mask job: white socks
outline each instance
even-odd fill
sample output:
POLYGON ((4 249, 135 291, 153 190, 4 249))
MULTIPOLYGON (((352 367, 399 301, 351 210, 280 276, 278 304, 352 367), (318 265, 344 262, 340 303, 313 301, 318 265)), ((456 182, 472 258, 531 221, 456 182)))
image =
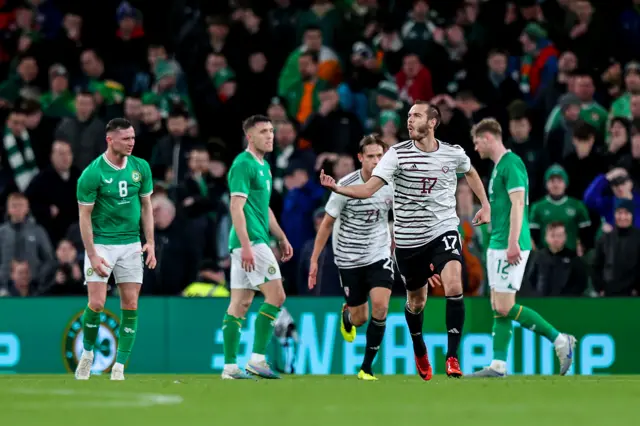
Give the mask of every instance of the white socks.
POLYGON ((491 365, 490 363, 490 368, 498 372, 502 373, 506 373, 506 369, 507 365, 505 361, 497 360, 492 360, 491 365))
POLYGON ((255 363, 257 363, 264 362, 266 359, 264 354, 258 354, 254 353, 251 355, 251 359, 250 362, 255 363))
POLYGON ((554 342, 553 341, 555 347, 561 346, 566 344, 567 342, 567 338, 565 334, 560 333, 557 337, 554 342))

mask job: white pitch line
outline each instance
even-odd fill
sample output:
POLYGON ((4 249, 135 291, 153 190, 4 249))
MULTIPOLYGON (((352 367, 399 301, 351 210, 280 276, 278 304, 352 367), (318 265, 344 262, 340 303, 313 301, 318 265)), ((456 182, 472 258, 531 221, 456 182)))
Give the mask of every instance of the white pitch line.
POLYGON ((47 404, 37 403, 21 403, 13 404, 13 408, 36 408, 49 406, 62 407, 85 407, 89 406, 96 407, 149 407, 159 405, 174 405, 181 404, 184 400, 181 396, 169 394, 143 393, 101 392, 97 393, 70 389, 39 389, 20 388, 12 390, 12 393, 32 395, 65 396, 84 396, 92 398, 107 398, 107 401, 90 399, 82 401, 66 401, 47 404))

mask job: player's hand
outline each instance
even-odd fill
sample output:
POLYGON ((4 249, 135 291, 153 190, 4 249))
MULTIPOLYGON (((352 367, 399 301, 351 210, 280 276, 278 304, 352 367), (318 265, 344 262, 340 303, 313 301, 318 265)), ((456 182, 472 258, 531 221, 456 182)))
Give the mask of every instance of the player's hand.
POLYGON ((473 219, 472 224, 472 225, 477 226, 481 226, 479 225, 490 223, 491 219, 491 213, 490 206, 483 206, 476 214, 473 219))
POLYGON ((155 253, 155 245, 152 243, 146 243, 142 248, 142 252, 147 254, 145 264, 150 268, 148 269, 153 269, 155 268, 157 263, 155 253))
POLYGON ((109 277, 109 270, 111 267, 105 259, 96 254, 88 256, 92 267, 96 274, 102 277, 109 277))
MULTIPOLYGON (((429 285, 434 288, 437 286, 442 286, 442 281, 440 275, 434 273, 428 280, 429 285)), ((434 265, 430 263, 430 268, 433 273, 435 270, 434 265)))
POLYGON ((286 262, 290 260, 292 258, 293 254, 293 249, 291 245, 287 239, 285 238, 279 242, 279 244, 282 256, 281 258, 282 262, 286 262))
POLYGON ((513 265, 518 265, 521 261, 521 251, 518 243, 516 242, 514 243, 509 243, 506 254, 507 256, 507 260, 508 264, 513 265))
POLYGON ((255 270, 255 261, 253 251, 251 246, 243 246, 241 249, 241 256, 242 268, 247 272, 251 272, 255 270))
POLYGON ((322 169, 320 175, 320 181, 321 185, 335 192, 337 189, 337 185, 333 177, 329 176, 324 173, 324 169, 322 169))
POLYGON ((308 288, 311 290, 315 287, 316 283, 317 276, 318 266, 317 262, 310 261, 310 266, 308 278, 308 288))

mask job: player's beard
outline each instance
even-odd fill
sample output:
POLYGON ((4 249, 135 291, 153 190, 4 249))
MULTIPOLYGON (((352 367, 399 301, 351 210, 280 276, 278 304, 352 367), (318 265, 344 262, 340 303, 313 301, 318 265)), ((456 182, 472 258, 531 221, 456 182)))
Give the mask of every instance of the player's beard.
POLYGON ((419 127, 414 128, 415 137, 414 138, 415 141, 420 141, 429 136, 430 132, 427 124, 424 125, 419 127))

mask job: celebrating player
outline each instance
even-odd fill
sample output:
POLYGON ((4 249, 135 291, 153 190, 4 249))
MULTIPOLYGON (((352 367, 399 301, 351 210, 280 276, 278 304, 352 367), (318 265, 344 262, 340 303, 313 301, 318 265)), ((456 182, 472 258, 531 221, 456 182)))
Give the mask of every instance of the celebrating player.
MULTIPOLYGON (((339 269, 341 284, 344 290, 346 302, 342 310, 341 333, 346 341, 353 342, 356 336, 356 328, 367 322, 369 311, 367 300, 371 297, 372 313, 366 335, 366 347, 364 359, 357 379, 372 381, 377 380, 372 371, 372 365, 384 335, 389 301, 394 280, 393 263, 390 250, 391 241, 388 223, 388 217, 393 201, 393 190, 387 186, 382 188, 367 200, 351 199, 335 193, 331 195, 325 209, 326 213, 318 231, 311 258, 308 284, 310 289, 315 287, 318 269, 318 259, 333 229, 334 233, 333 246, 335 262, 339 269)), ((374 167, 378 164, 386 149, 386 144, 376 135, 370 135, 361 140, 358 158, 362 164, 362 169, 349 174, 339 181, 339 186, 359 185, 369 181, 374 167)))
POLYGON ((236 157, 228 173, 228 179, 231 196, 230 210, 233 224, 229 242, 231 253, 231 299, 223 324, 223 336, 225 364, 222 374, 222 379, 245 379, 250 377, 237 365, 237 354, 243 320, 253 300, 256 291, 261 291, 265 297, 255 322, 255 335, 251 358, 245 369, 256 376, 270 379, 279 379, 278 374, 271 369, 265 358, 267 346, 272 336, 274 323, 285 300, 285 295, 278 263, 270 247, 270 233, 278 239, 283 256, 281 261, 288 261, 293 255, 293 250, 269 206, 272 188, 272 177, 270 167, 264 158, 265 154, 273 150, 274 128, 268 117, 257 115, 244 120, 243 127, 248 143, 248 149, 236 157))
POLYGON ((493 338, 493 360, 490 366, 469 376, 472 377, 502 377, 506 375, 506 363, 508 348, 512 332, 512 320, 553 342, 560 364, 560 374, 565 375, 572 363, 576 340, 573 336, 560 333, 535 311, 516 303, 515 298, 516 293, 520 288, 531 248, 528 214, 529 202, 529 186, 526 168, 520 157, 505 148, 502 141, 502 130, 500 125, 495 119, 484 119, 473 127, 472 133, 475 149, 481 157, 491 159, 495 164, 489 184, 492 229, 487 256, 487 267, 489 283, 491 290, 491 302, 494 313, 493 338))
POLYGON ((412 339, 418 373, 425 380, 430 380, 432 373, 422 332, 427 291, 426 284, 434 285, 441 280, 446 296, 446 325, 448 332, 448 345, 446 372, 449 377, 461 377, 461 373, 457 354, 463 328, 465 312, 462 291, 461 264, 461 245, 458 230, 459 220, 456 214, 455 194, 457 182, 457 173, 464 173, 472 189, 482 203, 482 207, 474 219, 475 224, 487 223, 490 218, 490 210, 483 185, 478 174, 471 165, 469 158, 461 147, 441 142, 434 137, 434 132, 440 122, 439 109, 419 100, 409 110, 408 127, 411 140, 393 146, 374 169, 372 178, 360 185, 338 186, 331 177, 321 174, 321 183, 338 194, 353 198, 369 198, 386 184, 392 183, 394 188, 394 231, 396 247, 395 256, 407 290, 407 303, 405 309, 405 316, 412 339))
POLYGON ((156 267, 153 214, 150 198, 153 190, 153 184, 150 167, 146 161, 131 155, 135 142, 135 132, 130 122, 122 117, 110 121, 106 127, 107 150, 84 169, 77 186, 80 230, 85 250, 84 272, 88 291, 88 305, 83 315, 83 352, 75 373, 76 380, 89 380, 94 357, 93 350, 100 327, 100 317, 106 300, 107 282, 112 272, 118 286, 121 300, 121 319, 116 361, 111 371, 111 380, 124 380, 124 367, 130 355, 136 336, 138 320, 137 307, 143 275, 143 262, 151 269, 156 267), (146 243, 141 248, 140 235, 140 224, 141 218, 146 243), (146 263, 142 255, 147 252, 146 263))

